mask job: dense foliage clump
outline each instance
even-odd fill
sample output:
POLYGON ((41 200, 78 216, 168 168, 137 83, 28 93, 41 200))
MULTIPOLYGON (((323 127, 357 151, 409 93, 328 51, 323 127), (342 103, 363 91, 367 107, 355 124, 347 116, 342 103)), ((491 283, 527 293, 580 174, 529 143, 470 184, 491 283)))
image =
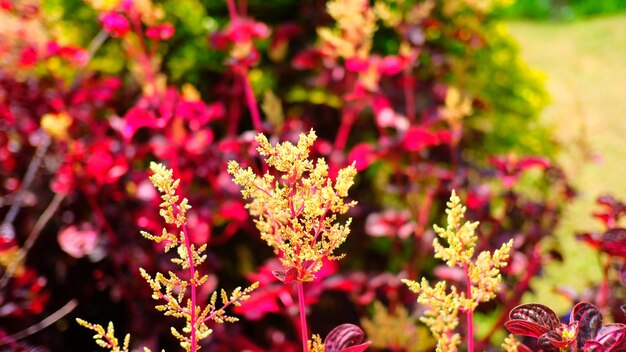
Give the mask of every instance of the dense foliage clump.
MULTIPOLYGON (((453 297, 459 312, 483 318, 458 320, 438 331, 468 337, 477 350, 502 344, 503 323, 546 262, 561 258, 544 246, 559 221, 562 205, 574 194, 554 157, 556 151, 548 129, 540 125, 537 116, 548 99, 540 77, 521 60, 514 43, 493 13, 509 1, 440 0, 224 1, 94 1, 0 1, 0 272, 0 343, 16 350, 39 346, 62 351, 83 350, 91 338, 72 318, 96 333, 96 343, 108 349, 192 350, 357 351, 367 349, 425 351, 437 344, 418 320, 424 308, 401 280, 433 279, 458 288, 456 297, 441 287, 434 295, 453 297), (431 230, 431 224, 440 223, 453 188, 460 194, 450 203, 451 228, 431 230), (454 228, 462 214, 481 227, 454 228), (116 340, 114 328, 131 334, 132 339, 116 340), (55 322, 54 326, 31 335, 35 329, 55 322), (452 265, 439 265, 432 252, 452 265), (448 243, 433 242, 436 233, 448 243), (157 253, 174 250, 173 258, 157 253)), ((612 252, 616 236, 587 235, 603 252, 612 252)), ((608 308, 610 281, 608 275, 602 291, 608 308)), ((413 283, 411 289, 422 292, 427 285, 413 283)), ((517 346, 511 337, 506 346, 517 346)))

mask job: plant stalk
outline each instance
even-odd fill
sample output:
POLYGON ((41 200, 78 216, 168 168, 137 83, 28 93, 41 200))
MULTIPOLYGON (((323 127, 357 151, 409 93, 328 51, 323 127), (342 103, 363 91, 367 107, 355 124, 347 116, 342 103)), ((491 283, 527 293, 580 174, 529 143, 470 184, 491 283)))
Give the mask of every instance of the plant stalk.
MULTIPOLYGON (((262 131, 262 125, 259 108, 248 76, 248 68, 245 64, 236 66, 235 72, 239 74, 243 82, 245 98, 251 117, 254 129, 258 132, 262 131)), ((230 19, 232 23, 238 19, 237 8, 234 0, 227 0, 227 5, 230 19)), ((246 3, 242 3, 242 8, 245 9, 246 3)))
POLYGON ((35 243, 44 227, 56 212, 62 201, 65 197, 64 195, 57 193, 40 217, 38 219, 33 228, 30 232, 22 248, 18 253, 17 257, 11 261, 0 280, 0 292, 4 289, 8 283, 9 279, 12 278, 17 269, 23 264, 27 254, 35 243))
POLYGON ((258 104, 251 85, 248 75, 248 67, 241 67, 239 71, 244 84, 244 90, 246 101, 251 117, 254 128, 258 132, 262 132, 262 124, 258 104))
POLYGON ((351 108, 345 108, 342 115, 341 122, 334 144, 334 151, 343 151, 347 143, 351 128, 354 123, 356 119, 356 112, 351 108))
POLYGON ((298 294, 298 298, 300 317, 300 324, 302 344, 303 352, 308 352, 308 331, 307 326, 305 305, 304 300, 305 300, 304 295, 303 282, 299 281, 297 283, 298 294))
MULTIPOLYGON (((466 312, 467 334, 467 352, 474 352, 474 338, 473 315, 473 309, 468 309, 466 312)), ((469 275, 469 268, 468 264, 464 264, 464 268, 466 279, 467 293, 467 299, 471 301, 472 299, 472 295, 471 291, 472 285, 471 279, 469 275)))
POLYGON ((196 316, 196 304, 197 306, 196 288, 197 284, 195 278, 195 265, 190 241, 187 230, 185 225, 183 223, 182 229, 185 239, 185 245, 187 253, 190 277, 189 281, 191 285, 191 307, 189 320, 191 328, 190 336, 191 342, 191 352, 197 352, 197 346, 196 327, 197 323, 196 316))

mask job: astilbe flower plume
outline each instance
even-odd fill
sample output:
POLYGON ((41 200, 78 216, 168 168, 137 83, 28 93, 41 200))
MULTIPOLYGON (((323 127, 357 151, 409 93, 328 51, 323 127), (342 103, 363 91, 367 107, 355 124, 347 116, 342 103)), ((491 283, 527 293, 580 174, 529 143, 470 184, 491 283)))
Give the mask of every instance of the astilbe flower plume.
POLYGON ((256 175, 251 168, 243 169, 235 160, 229 163, 228 172, 233 175, 234 182, 243 187, 242 193, 245 199, 253 199, 247 206, 252 216, 258 217, 255 221, 263 239, 274 249, 286 270, 282 279, 286 282, 292 281, 309 282, 314 280, 316 272, 320 270, 323 258, 335 260, 340 258, 344 255, 335 255, 334 251, 345 241, 350 231, 349 227, 351 218, 344 224, 337 223, 337 214, 345 214, 356 202, 344 202, 348 189, 353 185, 356 172, 354 164, 340 170, 333 185, 328 173, 329 168, 322 157, 315 162, 308 160, 310 149, 316 139, 316 134, 312 131, 308 134, 301 134, 297 146, 287 142, 272 146, 264 135, 260 134, 256 137, 259 153, 266 158, 267 164, 283 174, 278 180, 268 173, 261 177, 256 175))
POLYGON ((402 280, 414 292, 418 294, 417 301, 429 307, 421 321, 427 325, 437 340, 437 351, 457 351, 457 347, 461 341, 461 335, 455 332, 459 322, 458 312, 466 313, 467 319, 467 329, 468 351, 473 352, 473 312, 479 303, 488 301, 494 298, 501 281, 500 268, 506 266, 512 244, 512 240, 505 243, 492 254, 486 251, 481 252, 474 260, 474 252, 477 242, 476 230, 478 222, 462 222, 466 209, 460 202, 460 198, 453 191, 447 206, 447 225, 445 229, 435 225, 434 229, 438 236, 447 242, 447 246, 442 244, 436 237, 433 241, 435 257, 444 260, 449 267, 459 266, 464 270, 466 281, 466 292, 460 292, 452 285, 448 291, 446 283, 442 281, 433 286, 423 277, 421 283, 410 280, 402 280))
MULTIPOLYGON (((173 171, 160 164, 152 162, 150 166, 153 173, 150 180, 160 193, 163 201, 160 205, 160 214, 167 224, 172 225, 178 230, 177 234, 171 232, 164 228, 161 235, 155 235, 142 231, 143 236, 157 243, 165 243, 165 253, 172 249, 176 249, 177 257, 170 260, 188 272, 188 278, 184 279, 173 272, 169 272, 167 276, 159 272, 153 277, 140 267, 141 275, 149 284, 153 291, 152 299, 164 302, 156 306, 157 310, 162 311, 165 315, 186 319, 186 324, 181 332, 172 326, 171 332, 180 341, 180 345, 187 351, 195 352, 200 349, 198 342, 211 334, 212 330, 207 326, 207 322, 212 321, 216 323, 237 322, 237 318, 226 314, 225 310, 229 305, 237 306, 250 298, 250 293, 259 286, 257 281, 244 290, 237 286, 229 296, 223 288, 220 293, 214 292, 210 295, 208 304, 203 308, 198 305, 197 288, 207 282, 208 276, 199 274, 196 268, 204 262, 207 256, 203 253, 206 249, 206 243, 198 248, 191 243, 186 226, 187 219, 186 214, 191 207, 185 197, 181 200, 177 193, 177 189, 180 183, 180 179, 173 179, 173 171), (218 307, 218 295, 222 306, 218 307)), ((79 324, 97 332, 94 337, 99 346, 115 351, 128 351, 128 336, 122 349, 115 338, 112 324, 105 330, 101 325, 89 323, 83 320, 78 319, 79 324)))
POLYGON ((252 216, 257 217, 255 221, 262 238, 272 247, 286 270, 273 272, 275 276, 285 283, 297 282, 300 319, 300 332, 303 351, 323 351, 336 352, 350 349, 355 352, 365 350, 371 342, 361 343, 364 335, 361 329, 351 324, 345 324, 322 343, 319 335, 313 335, 311 342, 308 338, 304 289, 304 283, 313 281, 317 272, 322 268, 324 259, 331 260, 338 260, 344 255, 335 255, 334 251, 345 241, 350 231, 350 219, 344 224, 337 223, 337 214, 345 214, 356 202, 344 202, 348 189, 352 186, 357 171, 354 164, 339 170, 334 183, 329 176, 329 167, 322 157, 315 162, 309 159, 310 150, 317 137, 312 129, 308 134, 300 134, 298 144, 286 142, 272 146, 266 137, 260 133, 256 138, 259 144, 258 151, 265 159, 268 165, 283 175, 278 179, 269 173, 258 177, 251 168, 244 169, 236 161, 231 161, 228 166, 228 172, 233 175, 234 182, 243 187, 242 193, 244 198, 253 200, 246 205, 252 216))

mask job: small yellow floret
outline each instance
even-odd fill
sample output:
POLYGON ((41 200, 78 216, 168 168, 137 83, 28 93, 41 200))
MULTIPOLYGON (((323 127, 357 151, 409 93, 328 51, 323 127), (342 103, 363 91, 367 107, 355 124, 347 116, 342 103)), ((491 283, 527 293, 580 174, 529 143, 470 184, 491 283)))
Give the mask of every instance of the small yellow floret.
POLYGON ((63 140, 67 139, 68 135, 68 128, 72 125, 73 121, 71 117, 65 112, 61 112, 56 114, 50 113, 43 115, 40 122, 41 128, 45 130, 49 135, 55 139, 59 140, 63 140))

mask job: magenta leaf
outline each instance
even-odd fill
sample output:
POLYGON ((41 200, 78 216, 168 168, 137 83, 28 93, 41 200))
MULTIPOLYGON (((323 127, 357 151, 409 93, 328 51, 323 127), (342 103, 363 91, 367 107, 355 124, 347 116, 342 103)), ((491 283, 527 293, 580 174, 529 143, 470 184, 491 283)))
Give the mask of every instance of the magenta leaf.
POLYGON ((369 341, 367 341, 361 344, 357 345, 356 345, 340 350, 340 352, 361 352, 367 350, 367 349, 371 344, 373 342, 369 341))
POLYGON ((325 349, 326 352, 357 352, 366 350, 371 343, 371 342, 360 343, 364 340, 364 333, 362 329, 353 324, 343 324, 336 327, 330 332, 329 332, 324 341, 325 349))
POLYGON ((528 157, 524 158, 518 162, 518 167, 523 171, 533 167, 537 167, 541 169, 545 169, 549 168, 551 164, 549 160, 545 158, 541 157, 528 157))
POLYGON ((556 314, 547 306, 540 304, 524 304, 513 309, 509 314, 509 318, 510 320, 505 323, 505 327, 512 333, 516 335, 539 337, 547 332, 556 330, 561 324, 556 314))
POLYGON ((620 228, 611 229, 604 233, 600 247, 601 251, 602 251, 612 256, 626 258, 626 229, 620 228))
POLYGON ((286 272, 277 270, 272 271, 272 274, 280 281, 284 283, 290 283, 296 281, 297 277, 297 269, 293 268, 289 268, 286 272))
POLYGON ((592 340, 587 341, 583 347, 583 350, 609 352, 617 352, 626 349, 626 325, 618 323, 604 325, 600 328, 595 338, 592 340))
POLYGON ((617 200, 612 196, 608 195, 598 197, 596 201, 598 205, 602 206, 602 210, 594 213, 593 216, 598 219, 608 228, 614 227, 619 220, 622 216, 626 214, 626 205, 623 203, 617 200))

